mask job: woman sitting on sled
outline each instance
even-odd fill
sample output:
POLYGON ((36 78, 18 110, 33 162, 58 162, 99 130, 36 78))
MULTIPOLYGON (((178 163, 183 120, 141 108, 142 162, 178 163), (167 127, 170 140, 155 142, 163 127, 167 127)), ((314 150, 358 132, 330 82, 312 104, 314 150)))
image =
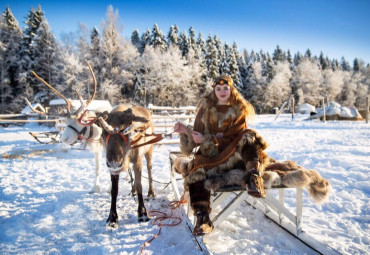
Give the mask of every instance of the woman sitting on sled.
POLYGON ((292 161, 275 161, 264 152, 268 145, 264 139, 254 130, 247 128, 247 119, 254 115, 254 108, 238 92, 234 86, 233 81, 229 76, 222 75, 215 79, 213 86, 213 91, 199 102, 194 127, 187 127, 179 122, 175 124, 174 131, 180 133, 180 147, 183 154, 189 156, 195 147, 199 147, 192 160, 177 158, 173 165, 175 171, 182 174, 184 178, 184 186, 186 193, 188 190, 190 197, 190 203, 196 217, 196 224, 193 231, 193 235, 202 235, 212 232, 213 228, 209 215, 211 211, 210 204, 210 190, 216 190, 220 187, 227 185, 246 185, 249 194, 256 197, 266 197, 265 188, 280 187, 305 188, 312 199, 317 203, 322 203, 328 198, 330 187, 330 182, 314 170, 306 169, 292 161))
POLYGON ((243 153, 236 153, 241 151, 236 147, 240 147, 243 136, 248 131, 247 126, 247 119, 253 117, 255 113, 252 105, 247 101, 243 97, 237 90, 234 85, 232 78, 225 75, 221 75, 215 79, 213 86, 213 91, 199 102, 197 109, 197 113, 193 128, 187 127, 178 121, 175 125, 174 131, 180 133, 180 147, 182 152, 186 155, 190 155, 194 148, 199 146, 199 150, 196 152, 193 160, 185 164, 179 159, 175 163, 178 167, 178 171, 185 177, 185 190, 189 191, 191 205, 197 220, 193 233, 196 235, 201 235, 209 233, 213 230, 213 224, 208 216, 211 211, 210 204, 210 191, 204 187, 204 183, 208 175, 207 171, 216 171, 223 164, 222 171, 226 169, 240 168, 245 169, 247 178, 248 193, 256 197, 265 197, 265 191, 263 187, 262 170, 258 166, 258 162, 255 166, 245 165, 250 164, 250 160, 243 160, 243 153))

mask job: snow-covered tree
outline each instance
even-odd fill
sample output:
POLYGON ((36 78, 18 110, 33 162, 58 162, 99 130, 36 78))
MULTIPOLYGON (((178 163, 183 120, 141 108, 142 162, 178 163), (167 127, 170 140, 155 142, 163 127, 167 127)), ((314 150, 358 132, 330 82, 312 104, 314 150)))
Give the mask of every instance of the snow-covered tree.
POLYGON ((181 32, 179 38, 179 43, 178 41, 180 51, 183 57, 186 57, 189 51, 189 42, 188 37, 186 31, 182 31, 184 32, 181 32))
POLYGON ((340 102, 340 98, 339 97, 342 91, 344 84, 344 73, 342 70, 338 70, 334 71, 331 69, 325 69, 327 70, 323 70, 323 85, 322 83, 323 90, 323 94, 328 97, 328 101, 333 101, 340 102))
POLYGON ((281 49, 279 45, 278 44, 275 50, 274 50, 272 58, 275 64, 280 61, 281 63, 281 61, 285 61, 286 60, 286 56, 284 51, 281 49))
POLYGON ((121 97, 122 93, 127 93, 126 86, 123 75, 122 76, 123 67, 122 66, 124 55, 122 48, 123 42, 123 38, 120 32, 121 29, 118 23, 119 18, 118 11, 114 11, 112 6, 110 5, 107 10, 107 18, 103 23, 102 43, 101 52, 101 85, 102 83, 100 94, 103 98, 108 99, 114 104, 118 102, 121 97))
POLYGON ((199 32, 196 44, 197 44, 200 49, 201 53, 201 54, 203 57, 203 59, 206 55, 206 50, 207 52, 206 45, 206 44, 204 40, 201 32, 199 32))
POLYGON ((131 43, 135 46, 136 46, 138 50, 139 50, 141 46, 141 42, 139 32, 136 28, 132 33, 131 38, 131 43))
POLYGON ((157 48, 162 51, 165 51, 167 47, 167 43, 165 39, 165 37, 163 33, 160 29, 157 24, 154 24, 152 31, 151 39, 150 44, 152 46, 155 48, 157 48))
POLYGON ((257 113, 262 113, 264 110, 264 95, 266 87, 267 84, 266 79, 262 74, 262 67, 261 62, 255 61, 255 62, 250 64, 247 69, 248 70, 248 74, 246 79, 247 85, 244 92, 243 90, 242 92, 244 97, 253 105, 256 110, 257 113))
POLYGON ((209 76, 212 80, 213 79, 220 75, 219 70, 219 65, 218 52, 213 39, 210 34, 206 42, 207 48, 207 55, 205 56, 205 60, 208 71, 208 78, 209 76))
POLYGON ((151 33, 149 29, 148 29, 142 34, 141 39, 141 45, 138 52, 143 53, 146 47, 147 46, 151 45, 151 33))
POLYGON ((185 105, 190 102, 193 104, 196 93, 194 93, 194 88, 190 87, 193 83, 195 77, 190 76, 191 73, 185 59, 182 58, 182 55, 176 46, 171 46, 167 51, 163 53, 157 49, 152 47, 147 47, 139 59, 139 71, 136 75, 135 94, 135 102, 143 105, 144 104, 152 103, 156 105, 185 105))
MULTIPOLYGON (((17 94, 26 94, 28 98, 32 100, 34 93, 33 88, 36 82, 33 76, 30 71, 31 71, 33 67, 33 63, 35 56, 33 56, 34 50, 31 48, 36 45, 33 43, 36 35, 44 16, 44 14, 41 9, 40 5, 35 11, 32 7, 28 14, 25 22, 26 26, 23 32, 23 34, 20 51, 20 66, 19 85, 15 92, 17 94)), ((15 105, 25 106, 24 99, 18 99, 20 98, 16 99, 15 105)))
POLYGON ((307 58, 306 58, 300 62, 296 69, 296 72, 293 78, 295 87, 293 89, 295 93, 295 97, 297 98, 297 104, 308 103, 314 105, 319 105, 321 100, 322 96, 324 96, 322 87, 321 85, 323 80, 321 71, 318 66, 318 65, 314 63, 307 58))
POLYGON ((189 49, 193 49, 194 50, 196 46, 196 43, 195 32, 192 26, 191 28, 190 26, 189 31, 189 36, 188 41, 189 45, 189 49))
MULTIPOLYGON (((31 46, 31 53, 33 57, 33 60, 30 66, 30 70, 33 70, 46 81, 50 84, 54 85, 60 83, 60 77, 63 75, 58 67, 59 57, 59 47, 55 39, 53 34, 50 32, 50 28, 46 19, 43 17, 39 27, 37 31, 31 46)), ((33 83, 34 84, 33 89, 35 93, 42 91, 50 92, 50 90, 35 77, 32 77, 33 83)), ((44 104, 47 102, 39 102, 44 104)))
POLYGON ((275 107, 280 108, 284 101, 288 100, 291 94, 290 80, 292 76, 289 64, 286 60, 285 62, 278 61, 276 65, 273 67, 275 75, 269 84, 267 85, 265 94, 264 96, 265 110, 270 111, 275 107))
POLYGON ((8 6, 0 18, 0 112, 3 113, 7 112, 8 113, 20 109, 12 109, 11 104, 14 99, 17 95, 18 85, 19 67, 18 65, 20 56, 19 55, 19 49, 22 37, 22 33, 17 21, 11 11, 8 6))
POLYGON ((340 64, 343 71, 351 71, 351 67, 348 61, 343 57, 341 58, 341 62, 340 64))
POLYGON ((167 36, 167 42, 168 46, 173 45, 178 45, 179 38, 178 37, 179 27, 178 29, 177 25, 172 25, 170 28, 169 32, 167 36))

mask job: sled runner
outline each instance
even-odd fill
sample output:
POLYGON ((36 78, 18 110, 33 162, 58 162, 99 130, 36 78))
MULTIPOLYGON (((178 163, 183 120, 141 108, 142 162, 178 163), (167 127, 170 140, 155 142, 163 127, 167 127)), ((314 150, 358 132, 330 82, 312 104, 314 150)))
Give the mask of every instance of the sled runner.
MULTIPOLYGON (((321 254, 341 254, 329 246, 315 239, 303 230, 302 225, 303 193, 302 188, 290 188, 296 190, 296 204, 295 213, 291 212, 288 208, 284 206, 284 195, 286 187, 283 185, 273 186, 269 189, 266 189, 266 198, 256 198, 249 195, 245 187, 241 186, 228 185, 211 191, 211 208, 215 208, 220 205, 226 204, 219 213, 211 218, 215 228, 219 226, 233 211, 237 209, 241 202, 245 201, 250 205, 264 213, 265 215, 309 247, 321 254), (270 192, 274 189, 278 189, 278 199, 270 192)), ((171 169, 171 183, 176 199, 180 201, 182 198, 177 182, 176 175, 181 176, 174 171, 172 166, 177 157, 182 156, 181 152, 170 152, 169 156, 171 169)), ((188 203, 182 209, 191 232, 195 225, 189 220, 193 218, 193 213, 190 207, 190 203, 188 203)), ((209 254, 207 248, 203 243, 201 237, 195 237, 199 247, 205 254, 209 254)))
POLYGON ((29 132, 30 135, 37 141, 42 144, 50 144, 59 143, 60 141, 60 132, 56 131, 52 131, 48 132, 29 132))

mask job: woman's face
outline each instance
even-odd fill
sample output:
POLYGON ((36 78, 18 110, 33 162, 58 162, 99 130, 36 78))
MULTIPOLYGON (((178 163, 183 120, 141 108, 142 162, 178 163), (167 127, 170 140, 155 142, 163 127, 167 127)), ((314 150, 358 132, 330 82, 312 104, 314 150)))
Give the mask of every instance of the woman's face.
POLYGON ((230 88, 227 84, 221 85, 216 85, 214 89, 215 90, 215 94, 218 100, 217 104, 218 103, 220 105, 226 105, 228 103, 228 99, 229 99, 231 93, 230 88))

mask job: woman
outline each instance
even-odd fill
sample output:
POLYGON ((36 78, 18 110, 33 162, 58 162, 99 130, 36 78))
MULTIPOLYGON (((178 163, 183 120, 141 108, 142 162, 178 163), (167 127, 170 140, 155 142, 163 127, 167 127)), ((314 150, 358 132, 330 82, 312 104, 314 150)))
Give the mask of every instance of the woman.
MULTIPOLYGON (((195 154, 194 159, 184 164, 179 158, 175 163, 185 178, 184 184, 185 190, 189 190, 191 206, 197 219, 196 225, 193 231, 194 235, 202 235, 209 233, 213 230, 213 225, 209 217, 210 209, 210 191, 204 187, 204 182, 210 171, 218 171, 222 165, 222 172, 228 171, 224 169, 240 168, 247 169, 246 164, 246 160, 241 160, 241 155, 235 156, 240 147, 243 136, 247 131, 247 119, 253 117, 255 113, 252 105, 244 99, 234 86, 232 78, 225 75, 221 75, 215 79, 213 86, 213 91, 199 102, 197 109, 197 113, 193 129, 185 126, 179 122, 175 123, 174 131, 180 133, 180 147, 182 152, 186 155, 190 155, 194 148, 199 145, 199 149, 195 154)), ((263 182, 258 167, 252 169, 254 170, 247 173, 248 194, 258 197, 265 197, 265 192, 263 188, 263 182)))

